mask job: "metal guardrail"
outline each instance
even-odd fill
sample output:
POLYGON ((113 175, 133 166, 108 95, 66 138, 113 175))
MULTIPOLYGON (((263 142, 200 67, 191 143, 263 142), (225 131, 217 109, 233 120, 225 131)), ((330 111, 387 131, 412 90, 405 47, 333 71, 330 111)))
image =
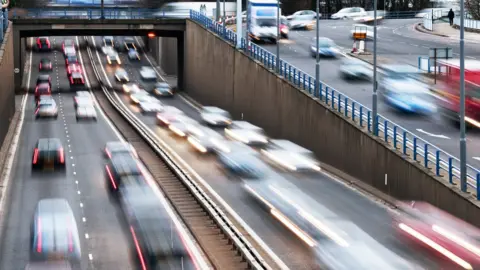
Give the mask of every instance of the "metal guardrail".
MULTIPOLYGON (((74 8, 70 7, 66 7, 61 9, 57 8, 39 8, 23 9, 19 11, 13 9, 12 15, 14 19, 23 18, 50 19, 54 18, 69 19, 86 19, 90 20, 97 19, 101 19, 102 13, 101 8, 84 8, 78 7, 74 8)), ((103 13, 105 19, 153 19, 172 18, 171 14, 166 13, 155 9, 150 9, 132 8, 128 9, 104 8, 103 13)), ((188 17, 189 11, 185 11, 186 17, 188 17)))
MULTIPOLYGON (((389 120, 382 115, 378 115, 377 123, 378 137, 389 144, 404 155, 411 158, 433 172, 437 176, 442 176, 451 184, 455 183, 458 184, 460 177, 460 160, 425 140, 422 139, 403 127, 389 120)), ((295 67, 284 60, 280 59, 280 75, 302 90, 307 92, 327 105, 341 113, 363 129, 367 129, 370 133, 374 134, 373 122, 371 109, 365 106, 336 90, 332 87, 322 82, 317 85, 315 79, 308 75, 303 71, 295 67)), ((205 27, 230 43, 235 45, 237 41, 237 37, 236 33, 197 12, 192 10, 190 16, 192 20, 201 24, 205 27)), ((276 70, 276 56, 257 45, 242 38, 242 50, 252 58, 260 62, 269 69, 276 70)), ((480 200, 480 170, 468 165, 467 168, 467 191, 475 193, 478 200, 480 200)))
MULTIPOLYGON (((480 30, 480 22, 479 20, 465 19, 464 20, 464 27, 467 28, 473 29, 480 30)), ((460 18, 455 16, 453 24, 459 26, 460 24, 460 18)))
MULTIPOLYGON (((232 223, 227 216, 203 190, 200 185, 191 179, 188 173, 184 172, 173 160, 158 141, 154 133, 126 107, 121 104, 119 100, 115 98, 105 86, 101 85, 103 92, 111 104, 115 109, 138 133, 145 141, 166 164, 185 185, 198 202, 202 205, 204 209, 215 221, 224 234, 229 237, 229 240, 248 265, 248 269, 263 270, 272 270, 261 256, 236 227, 232 223)), ((100 72, 92 60, 92 67, 95 75, 101 83, 100 72)), ((91 51, 87 49, 90 59, 93 59, 91 51)))

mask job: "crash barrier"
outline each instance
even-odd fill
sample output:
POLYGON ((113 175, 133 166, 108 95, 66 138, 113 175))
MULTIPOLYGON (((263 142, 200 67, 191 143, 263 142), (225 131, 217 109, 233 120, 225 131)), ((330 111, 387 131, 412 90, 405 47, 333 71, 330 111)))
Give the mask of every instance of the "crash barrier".
MULTIPOLYGON (((401 126, 389 120, 381 115, 377 115, 377 126, 373 126, 373 117, 371 109, 363 105, 333 88, 323 82, 316 83, 315 79, 308 75, 303 71, 280 59, 279 63, 280 75, 302 90, 307 92, 353 121, 357 125, 375 135, 398 150, 406 156, 421 164, 426 168, 432 171, 435 175, 444 177, 450 184, 459 183, 460 175, 460 160, 432 144, 422 139, 401 126)), ((255 44, 242 38, 241 43, 241 49, 253 59, 258 61, 268 68, 273 70, 277 70, 277 60, 275 55, 255 44)), ((190 14, 190 18, 216 34, 231 44, 235 45, 237 41, 237 37, 236 33, 197 12, 192 10, 190 14)), ((467 164, 467 192, 476 193, 477 199, 480 200, 480 183, 480 170, 479 170, 467 164)))
MULTIPOLYGON (((479 20, 465 19, 464 20, 464 27, 467 28, 478 30, 480 30, 480 22, 479 20)), ((460 19, 459 17, 455 17, 454 20, 454 25, 459 26, 460 26, 460 19)))
MULTIPOLYGON (((22 9, 21 11, 13 10, 12 13, 13 18, 36 18, 40 19, 44 18, 47 19, 51 18, 74 19, 89 19, 87 20, 100 19, 102 16, 102 10, 99 8, 64 7, 66 8, 38 8, 22 9)), ((167 12, 159 11, 155 9, 149 9, 131 8, 127 9, 109 8, 103 8, 103 17, 106 19, 133 19, 137 20, 142 19, 152 19, 171 18, 171 14, 167 12)), ((189 17, 190 10, 184 10, 185 18, 189 17)))
MULTIPOLYGON (((418 61, 418 67, 419 69, 427 72, 428 73, 434 73, 435 71, 435 67, 434 60, 427 56, 419 56, 418 61)), ((446 72, 446 67, 442 66, 436 66, 436 72, 438 73, 442 73, 446 72)))
MULTIPOLYGON (((46 6, 52 7, 59 6, 74 6, 72 7, 81 6, 93 6, 97 5, 100 6, 102 1, 102 0, 49 0, 46 6)), ((141 1, 135 0, 104 0, 103 3, 106 6, 116 6, 114 7, 123 6, 139 6, 141 3, 141 1)))

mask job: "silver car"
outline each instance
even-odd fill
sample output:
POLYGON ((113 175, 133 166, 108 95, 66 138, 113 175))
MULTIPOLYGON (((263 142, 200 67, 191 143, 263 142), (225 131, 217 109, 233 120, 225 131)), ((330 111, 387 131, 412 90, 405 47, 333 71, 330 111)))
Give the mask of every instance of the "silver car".
POLYGON ((233 121, 229 127, 225 128, 225 135, 230 138, 244 143, 245 144, 253 146, 263 146, 268 143, 268 139, 263 130, 263 129, 245 121, 233 121))
POLYGON ((36 119, 43 118, 53 118, 57 119, 58 117, 58 108, 56 103, 55 100, 51 99, 45 99, 40 101, 37 108, 35 113, 35 117, 36 119))
POLYGON ((77 121, 84 120, 92 120, 97 121, 97 114, 95 108, 92 106, 78 106, 76 110, 76 119, 77 121))
POLYGON ((369 80, 371 79, 373 75, 373 71, 368 65, 368 64, 360 60, 352 58, 347 58, 345 59, 344 59, 340 67, 340 72, 342 77, 347 80, 354 79, 369 80))
POLYGON ((140 72, 141 78, 144 80, 150 81, 154 81, 158 78, 157 77, 155 70, 152 67, 144 66, 142 68, 141 66, 140 72))
POLYGON ((129 78, 128 74, 126 70, 122 68, 118 68, 115 72, 115 75, 116 81, 123 83, 125 83, 129 82, 129 78))
POLYGON ((319 162, 315 158, 313 152, 300 146, 293 143, 287 140, 271 140, 268 146, 261 150, 261 153, 272 163, 287 170, 292 171, 321 171, 319 162))
POLYGON ((163 105, 152 97, 150 97, 149 100, 144 100, 139 103, 139 107, 143 115, 144 114, 155 114, 159 112, 163 111, 163 105))
POLYGON ((228 112, 220 108, 211 106, 204 106, 201 111, 200 114, 202 121, 209 125, 214 126, 225 126, 223 127, 230 125, 232 121, 231 116, 228 112))

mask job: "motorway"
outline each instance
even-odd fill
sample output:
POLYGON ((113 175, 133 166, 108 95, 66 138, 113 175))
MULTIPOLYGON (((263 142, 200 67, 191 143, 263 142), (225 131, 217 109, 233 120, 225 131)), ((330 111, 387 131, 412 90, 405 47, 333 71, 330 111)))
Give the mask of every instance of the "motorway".
MULTIPOLYGON (((428 55, 429 48, 438 47, 442 48, 447 47, 453 48, 454 56, 458 57, 459 48, 457 39, 436 36, 419 32, 414 29, 414 24, 420 21, 417 19, 407 19, 403 20, 385 20, 378 27, 378 37, 377 45, 379 58, 386 58, 395 62, 418 66, 418 56, 428 55)), ((459 137, 460 133, 458 127, 448 121, 440 114, 429 116, 418 116, 401 114, 386 105, 379 99, 379 113, 383 116, 450 154, 459 157, 459 137)), ((372 108, 372 98, 373 84, 369 82, 349 82, 342 79, 339 72, 340 63, 343 56, 339 55, 338 59, 320 59, 320 77, 323 82, 367 107, 372 108)), ((290 40, 281 43, 280 57, 299 69, 314 77, 315 71, 315 60, 311 57, 309 48, 315 36, 315 31, 290 31, 290 40)), ((346 21, 335 21, 329 20, 320 22, 320 36, 331 38, 339 47, 343 54, 351 50, 353 41, 350 37, 350 31, 352 27, 352 22, 346 21)), ((467 150, 468 164, 480 169, 480 157, 475 156, 480 152, 480 133, 476 130, 467 130, 467 150)), ((480 59, 480 46, 473 41, 465 41, 465 53, 469 59, 480 59)), ((275 54, 275 45, 261 45, 266 49, 275 54)), ((371 50, 373 41, 367 41, 367 50, 371 50)))
MULTIPOLYGON (((214 157, 208 156, 199 156, 188 143, 156 125, 155 117, 142 115, 136 106, 131 105, 127 97, 119 93, 119 97, 130 110, 141 120, 167 145, 186 163, 194 176, 206 186, 210 187, 224 200, 228 207, 237 213, 242 219, 272 250, 290 269, 317 269, 314 257, 310 250, 297 238, 284 228, 241 191, 241 181, 235 177, 227 174, 216 161, 214 157)), ((389 210, 381 204, 336 180, 327 174, 295 175, 286 172, 278 171, 282 178, 277 181, 284 181, 294 185, 306 195, 315 199, 316 203, 322 205, 342 217, 352 221, 358 226, 382 244, 408 260, 416 262, 426 269, 441 269, 440 265, 446 265, 444 261, 440 261, 430 254, 414 249, 396 236, 392 226, 389 210)), ((121 52, 122 68, 126 69, 130 77, 130 81, 136 82, 141 85, 147 90, 152 90, 154 85, 142 81, 138 71, 141 66, 155 66, 152 57, 142 57, 141 62, 132 62, 128 60, 125 54, 121 52)), ((177 107, 193 119, 200 120, 198 108, 178 95, 174 97, 161 99, 164 104, 177 107)), ((98 49, 98 55, 94 56, 94 61, 104 66, 104 75, 102 79, 105 85, 110 85, 114 88, 119 88, 120 84, 115 82, 114 73, 115 69, 107 65, 105 57, 98 49)), ((91 43, 101 44, 101 37, 90 37, 91 43)))
MULTIPOLYGON (((67 199, 75 215, 81 239, 82 253, 82 269, 136 269, 129 243, 129 237, 124 231, 123 219, 115 201, 109 199, 108 190, 105 184, 104 167, 105 162, 102 151, 106 142, 119 140, 111 125, 99 113, 97 122, 76 123, 73 101, 74 93, 68 92, 69 86, 61 45, 64 37, 52 37, 51 41, 55 51, 43 53, 31 53, 31 67, 28 85, 31 90, 35 87, 38 74, 38 64, 41 58, 51 58, 54 70, 50 72, 52 79, 52 94, 59 107, 59 116, 57 120, 34 120, 34 100, 32 95, 28 97, 25 110, 25 118, 12 174, 8 214, 5 222, 0 252, 0 270, 23 270, 29 259, 30 227, 36 203, 43 198, 59 197, 67 199), (65 150, 66 168, 65 172, 46 172, 32 173, 31 166, 33 149, 37 140, 43 137, 55 137, 61 140, 65 150)), ((164 268, 166 269, 180 269, 176 264, 164 268)), ((187 269, 193 268, 187 265, 187 269)))

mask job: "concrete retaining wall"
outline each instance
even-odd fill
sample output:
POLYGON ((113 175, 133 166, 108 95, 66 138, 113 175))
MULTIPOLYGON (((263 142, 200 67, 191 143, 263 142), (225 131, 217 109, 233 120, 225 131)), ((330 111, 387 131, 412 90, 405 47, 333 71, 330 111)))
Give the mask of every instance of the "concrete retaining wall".
POLYGON ((269 70, 250 59, 244 54, 194 22, 188 21, 187 25, 185 51, 185 89, 187 93, 203 104, 219 106, 230 111, 237 120, 242 114, 244 119, 264 128, 271 137, 288 139, 314 151, 321 161, 396 198, 427 201, 457 216, 474 224, 480 225, 480 210, 473 199, 467 198, 447 184, 438 180, 420 165, 411 163, 403 158, 399 152, 392 149, 381 141, 360 129, 337 113, 298 89, 269 70), (385 186, 385 175, 388 175, 388 184, 385 186))
POLYGON ((10 23, 0 48, 0 146, 3 141, 8 131, 10 123, 15 111, 15 103, 14 80, 14 60, 13 45, 12 24, 10 23))
POLYGON ((153 46, 151 51, 158 50, 153 54, 157 56, 156 58, 158 64, 159 62, 163 71, 168 75, 178 75, 178 51, 177 47, 178 45, 177 38, 167 37, 161 37, 157 39, 158 41, 154 50, 153 46))

